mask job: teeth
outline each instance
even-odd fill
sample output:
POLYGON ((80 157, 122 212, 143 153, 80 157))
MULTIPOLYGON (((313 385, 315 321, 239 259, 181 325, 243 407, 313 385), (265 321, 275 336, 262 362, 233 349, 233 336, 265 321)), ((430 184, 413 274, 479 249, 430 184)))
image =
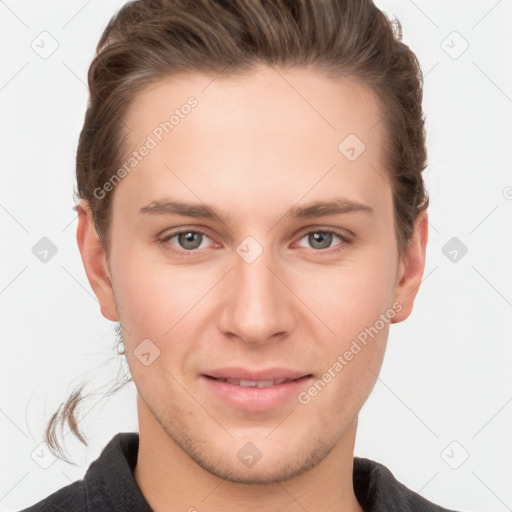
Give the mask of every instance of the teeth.
POLYGON ((242 387, 257 387, 257 381, 245 380, 240 379, 239 381, 234 383, 235 384, 237 384, 242 387))
POLYGON ((280 384, 286 381, 287 379, 272 380, 262 381, 247 380, 239 379, 233 379, 229 378, 227 379, 219 379, 227 382, 231 384, 238 385, 242 387, 251 387, 264 388, 269 387, 280 384))

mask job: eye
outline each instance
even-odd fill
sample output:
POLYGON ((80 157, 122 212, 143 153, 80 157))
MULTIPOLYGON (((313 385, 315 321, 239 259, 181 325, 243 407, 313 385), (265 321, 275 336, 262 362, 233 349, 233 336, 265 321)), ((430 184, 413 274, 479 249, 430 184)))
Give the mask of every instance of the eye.
MULTIPOLYGON (((212 240, 207 234, 201 231, 195 230, 182 230, 182 231, 171 233, 158 240, 159 244, 163 246, 165 250, 167 250, 182 256, 193 256, 197 250, 207 248, 207 244, 204 243, 206 239, 212 240)), ((320 229, 307 232, 299 239, 302 240, 307 238, 307 241, 317 253, 324 252, 332 253, 344 249, 347 245, 351 243, 351 239, 343 233, 337 230, 331 229, 320 229), (331 244, 336 237, 342 241, 333 249, 331 249, 331 244)))
POLYGON ((351 243, 350 238, 340 231, 332 229, 324 229, 322 230, 316 230, 307 232, 302 236, 301 240, 307 238, 307 243, 309 243, 313 249, 317 249, 317 252, 324 251, 331 248, 331 244, 335 238, 341 239, 341 243, 337 244, 336 248, 328 252, 332 253, 343 249, 347 245, 351 243))
POLYGON ((188 255, 193 255, 186 253, 191 253, 198 249, 204 248, 203 241, 210 238, 203 232, 194 230, 186 230, 183 231, 172 233, 159 240, 159 243, 172 252, 188 255), (171 246, 177 246, 183 250, 176 250, 171 246), (171 241, 176 238, 176 243, 171 241))

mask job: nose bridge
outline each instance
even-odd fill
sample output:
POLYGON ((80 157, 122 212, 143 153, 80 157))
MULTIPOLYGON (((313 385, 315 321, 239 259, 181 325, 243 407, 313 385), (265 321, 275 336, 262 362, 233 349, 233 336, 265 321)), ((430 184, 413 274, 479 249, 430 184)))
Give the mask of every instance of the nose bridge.
MULTIPOLYGON (((290 294, 277 276, 281 273, 279 262, 270 248, 264 248, 254 237, 247 237, 236 249, 233 270, 230 274, 228 297, 222 315, 222 323, 221 327, 226 334, 230 333, 237 336, 247 342, 258 343, 264 343, 275 335, 285 333, 290 330, 292 321, 290 294)), ((281 279, 285 280, 283 275, 281 279)))

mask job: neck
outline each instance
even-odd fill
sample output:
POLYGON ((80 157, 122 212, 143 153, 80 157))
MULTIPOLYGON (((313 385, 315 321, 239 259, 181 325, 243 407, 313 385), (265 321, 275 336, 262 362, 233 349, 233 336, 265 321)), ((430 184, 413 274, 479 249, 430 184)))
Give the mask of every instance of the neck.
POLYGON ((357 420, 350 426, 327 456, 313 468, 289 480, 268 484, 256 484, 236 483, 221 479, 202 468, 183 451, 169 436, 147 408, 139 395, 138 399, 139 421, 139 450, 134 476, 143 494, 154 512, 170 512, 179 511, 200 512, 205 509, 209 512, 243 511, 249 509, 253 512, 289 512, 302 511, 363 512, 355 496, 352 482, 353 458, 357 420))

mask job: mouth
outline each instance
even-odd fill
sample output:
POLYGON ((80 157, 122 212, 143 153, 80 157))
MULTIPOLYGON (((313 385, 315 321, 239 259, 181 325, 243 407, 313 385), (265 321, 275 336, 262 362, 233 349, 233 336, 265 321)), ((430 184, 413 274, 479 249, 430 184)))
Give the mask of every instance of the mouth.
POLYGON ((216 403, 223 407, 258 413, 274 410, 298 401, 298 394, 313 382, 313 374, 291 377, 270 378, 266 377, 263 379, 215 376, 202 373, 201 377, 206 395, 216 403))
POLYGON ((252 380, 229 378, 217 378, 207 375, 203 375, 206 377, 213 380, 221 382, 225 382, 234 385, 242 387, 253 388, 266 388, 275 386, 286 383, 302 380, 313 376, 309 374, 294 379, 284 378, 280 379, 262 380, 252 380))

